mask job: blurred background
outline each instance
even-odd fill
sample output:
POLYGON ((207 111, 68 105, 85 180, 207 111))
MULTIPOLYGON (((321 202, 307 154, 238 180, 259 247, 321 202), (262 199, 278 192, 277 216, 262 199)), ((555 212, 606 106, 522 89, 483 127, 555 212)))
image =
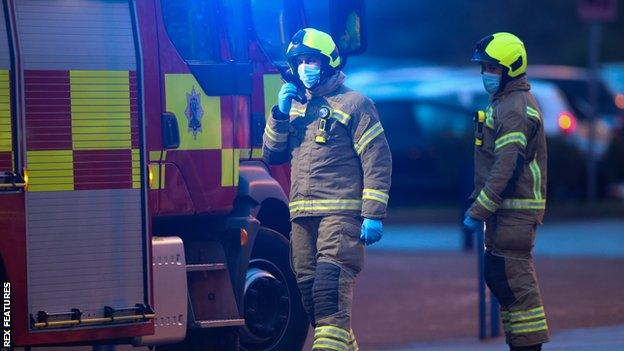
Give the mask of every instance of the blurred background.
MULTIPOLYGON (((368 249, 368 260, 355 293, 354 329, 364 349, 397 350, 504 350, 501 337, 487 342, 477 342, 477 262, 473 237, 461 230, 460 222, 473 186, 473 111, 487 108, 489 98, 482 86, 479 67, 469 62, 477 40, 499 30, 514 33, 524 41, 528 54, 528 77, 542 112, 548 145, 548 202, 545 223, 539 229, 534 253, 553 340, 544 350, 624 350, 624 60, 624 4, 621 0, 607 21, 588 22, 584 20, 577 1, 425 0, 370 0, 366 2, 367 50, 363 55, 350 58, 346 67, 347 85, 371 97, 377 105, 393 156, 393 181, 384 240, 368 249), (596 102, 594 107, 589 93, 591 80, 595 76, 596 102)), ((611 6, 612 1, 593 1, 599 6, 611 6)))
POLYGON ((622 139, 624 116, 624 6, 620 6, 618 19, 600 25, 598 43, 599 69, 595 148, 589 153, 589 122, 592 112, 588 90, 590 73, 587 69, 591 27, 581 19, 575 1, 525 1, 521 2, 488 0, 472 1, 447 0, 441 1, 391 1, 366 1, 368 48, 364 55, 351 58, 346 68, 349 85, 371 96, 377 102, 393 152, 395 163, 392 203, 396 206, 419 204, 436 205, 456 204, 467 196, 472 186, 472 129, 471 112, 487 107, 489 98, 482 86, 478 65, 471 65, 469 60, 477 40, 494 32, 507 31, 517 35, 525 42, 529 63, 528 75, 544 116, 549 149, 549 205, 573 205, 596 199, 596 212, 603 212, 606 201, 622 210, 620 205, 624 196, 624 146, 622 139), (588 198, 587 158, 595 159, 597 169, 594 195, 588 198))

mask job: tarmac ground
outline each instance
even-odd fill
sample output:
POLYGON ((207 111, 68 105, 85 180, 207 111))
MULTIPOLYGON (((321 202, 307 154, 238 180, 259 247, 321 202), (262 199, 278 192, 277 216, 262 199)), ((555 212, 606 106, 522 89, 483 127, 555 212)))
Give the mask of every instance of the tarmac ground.
MULTIPOLYGON (((415 224, 411 225, 388 225, 381 242, 368 248, 366 266, 358 278, 355 291, 352 324, 362 350, 404 351, 409 350, 442 351, 507 350, 502 337, 482 342, 478 340, 477 297, 477 258, 475 253, 461 252, 461 235, 457 224, 415 224)), ((544 350, 612 351, 624 349, 624 220, 595 220, 546 224, 539 229, 535 251, 537 270, 549 325, 552 335, 552 342, 545 345, 544 350)), ((34 348, 31 350, 76 351, 90 351, 91 347, 63 348, 34 348)), ((118 346, 116 351, 148 350, 126 346, 118 346)), ((309 350, 311 336, 309 336, 306 350, 309 350)))

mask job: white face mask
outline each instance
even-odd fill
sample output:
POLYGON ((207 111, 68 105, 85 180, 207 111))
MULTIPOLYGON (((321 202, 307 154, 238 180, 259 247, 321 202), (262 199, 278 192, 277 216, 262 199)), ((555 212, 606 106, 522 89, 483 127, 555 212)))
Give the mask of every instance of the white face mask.
POLYGON ((307 64, 303 63, 298 66, 298 74, 300 79, 306 88, 310 88, 314 86, 319 82, 321 70, 320 67, 314 64, 307 64))

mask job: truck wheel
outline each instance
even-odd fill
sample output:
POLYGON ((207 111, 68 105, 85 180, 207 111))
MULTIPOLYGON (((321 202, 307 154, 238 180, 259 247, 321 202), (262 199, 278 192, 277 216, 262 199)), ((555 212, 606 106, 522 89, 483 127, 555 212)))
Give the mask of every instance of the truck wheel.
POLYGON ((262 227, 258 233, 247 273, 244 296, 244 314, 246 325, 240 328, 240 342, 241 350, 254 351, 286 351, 301 350, 305 342, 309 325, 308 319, 302 305, 299 290, 293 273, 290 266, 290 252, 288 240, 278 233, 270 229, 262 227))

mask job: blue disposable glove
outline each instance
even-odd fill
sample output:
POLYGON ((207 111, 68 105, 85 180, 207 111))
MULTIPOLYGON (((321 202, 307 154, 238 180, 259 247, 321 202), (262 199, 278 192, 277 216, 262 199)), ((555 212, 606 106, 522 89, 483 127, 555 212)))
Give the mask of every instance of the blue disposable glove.
POLYGON ((466 212, 463 222, 463 224, 467 231, 474 232, 478 229, 483 228, 484 221, 476 219, 472 217, 468 214, 466 212))
POLYGON ((367 246, 375 243, 381 239, 383 234, 383 225, 381 220, 371 219, 365 218, 362 225, 360 238, 367 246))
POLYGON ((280 111, 284 114, 289 114, 291 107, 292 103, 292 99, 294 99, 297 95, 297 87, 292 83, 286 83, 282 85, 282 86, 278 94, 278 107, 280 111))

